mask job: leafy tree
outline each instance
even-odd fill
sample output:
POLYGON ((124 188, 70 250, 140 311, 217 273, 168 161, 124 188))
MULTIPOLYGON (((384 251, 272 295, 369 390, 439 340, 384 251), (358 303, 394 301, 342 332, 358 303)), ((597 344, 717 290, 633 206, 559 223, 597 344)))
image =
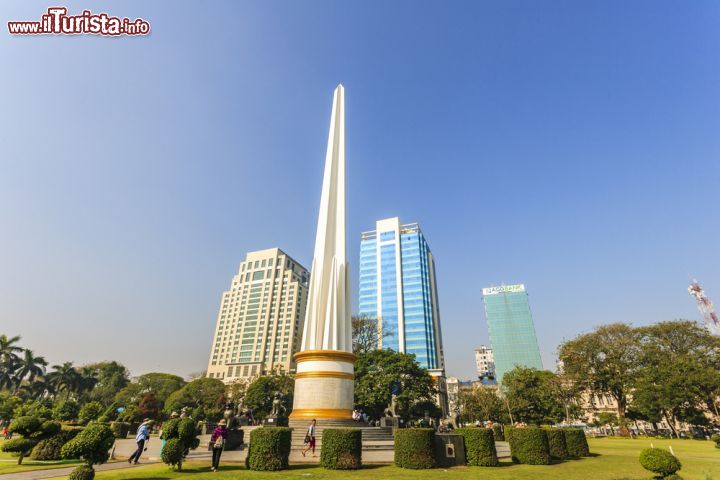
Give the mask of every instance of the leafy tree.
POLYGON ((180 389, 172 393, 165 402, 164 411, 165 415, 170 415, 174 411, 179 411, 184 407, 189 407, 192 411, 192 416, 198 420, 203 420, 208 419, 212 421, 219 420, 222 416, 225 403, 225 385, 220 379, 206 378, 199 378, 192 381, 180 389))
POLYGON ((393 336, 394 334, 387 323, 383 322, 381 327, 377 318, 365 314, 352 317, 351 321, 353 348, 355 354, 363 353, 378 349, 380 345, 380 341, 393 336))
POLYGON ((615 435, 614 427, 618 426, 619 422, 616 414, 612 412, 600 412, 595 418, 591 425, 597 427, 601 427, 607 425, 610 427, 612 435, 615 435))
POLYGON ((64 421, 69 421, 77 419, 79 414, 80 408, 77 402, 73 400, 67 400, 58 402, 54 406, 52 415, 55 420, 64 421))
POLYGON ((503 378, 501 387, 515 421, 521 421, 531 424, 544 424, 560 422, 565 416, 565 410, 562 404, 556 397, 553 391, 553 387, 555 376, 553 372, 518 366, 506 373, 503 378))
POLYGON ((549 383, 549 387, 555 398, 563 407, 565 411, 565 422, 570 424, 573 418, 578 418, 582 415, 581 398, 582 391, 581 386, 566 374, 561 372, 548 379, 549 383))
POLYGON ((14 410, 18 408, 23 402, 19 397, 12 395, 8 392, 0 392, 0 421, 8 421, 13 418, 14 414, 14 410))
POLYGON ((363 352, 358 355, 355 365, 355 404, 375 418, 382 416, 384 410, 391 401, 391 390, 394 384, 400 389, 397 397, 398 414, 407 418, 411 413, 411 408, 416 404, 434 400, 436 392, 433 379, 424 368, 420 367, 413 354, 405 354, 386 349, 363 352))
POLYGON ((284 397, 285 401, 285 405, 289 413, 292 407, 293 394, 294 388, 294 379, 290 376, 281 372, 277 372, 256 378, 247 388, 244 399, 244 405, 253 411, 253 416, 259 419, 268 416, 272 410, 272 403, 275 393, 280 392, 284 397))
POLYGON ((498 394, 497 389, 484 386, 478 386, 471 389, 461 389, 458 394, 459 401, 462 419, 467 422, 484 421, 490 420, 495 422, 506 423, 508 416, 505 404, 498 394))
POLYGON ((617 411, 621 427, 621 433, 626 434, 625 419, 628 402, 628 396, 632 391, 639 363, 640 349, 639 334, 632 326, 621 323, 600 326, 590 333, 581 335, 562 344, 559 349, 559 358, 563 364, 564 372, 581 387, 593 393, 612 395, 617 404, 617 411))
POLYGON ((146 418, 157 419, 159 416, 162 406, 155 396, 154 392, 148 392, 144 394, 137 407, 137 415, 136 419, 146 418))
POLYGON ((129 373, 126 367, 119 363, 114 361, 108 362, 101 362, 88 365, 86 367, 94 372, 94 376, 97 382, 89 395, 90 400, 98 402, 106 407, 112 404, 116 395, 129 384, 129 373))
POLYGON ((186 383, 181 377, 171 374, 154 372, 142 375, 122 389, 115 397, 115 403, 119 406, 124 407, 129 410, 133 406, 137 406, 147 393, 152 393, 155 399, 158 403, 158 410, 162 410, 164 403, 171 394, 183 387, 186 383))
POLYGON ((89 423, 91 421, 96 420, 100 417, 103 412, 103 406, 98 402, 93 402, 86 403, 81 407, 78 415, 78 419, 80 423, 84 425, 89 423))
POLYGON ((634 407, 641 413, 649 417, 663 416, 675 435, 680 436, 675 427, 676 421, 703 425, 708 423, 707 418, 702 414, 709 392, 718 391, 720 386, 720 340, 692 321, 672 321, 659 323, 638 329, 641 347, 640 363, 641 367, 637 374, 633 396, 634 407))

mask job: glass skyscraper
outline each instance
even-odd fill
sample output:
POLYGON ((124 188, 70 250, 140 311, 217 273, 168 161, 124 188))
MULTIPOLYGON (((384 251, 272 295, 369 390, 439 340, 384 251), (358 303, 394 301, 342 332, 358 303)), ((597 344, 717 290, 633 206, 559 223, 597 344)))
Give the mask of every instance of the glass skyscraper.
POLYGON ((504 374, 517 366, 531 367, 539 369, 543 368, 537 340, 525 286, 521 284, 483 288, 483 297, 491 345, 494 357, 496 376, 498 383, 502 381, 504 374))
POLYGON ((434 263, 432 254, 418 224, 400 225, 399 217, 376 221, 376 230, 362 233, 360 253, 359 313, 378 319, 379 324, 383 324, 390 329, 392 336, 382 339, 382 348, 390 348, 400 352, 414 354, 421 366, 430 370, 444 369, 444 363, 434 263))

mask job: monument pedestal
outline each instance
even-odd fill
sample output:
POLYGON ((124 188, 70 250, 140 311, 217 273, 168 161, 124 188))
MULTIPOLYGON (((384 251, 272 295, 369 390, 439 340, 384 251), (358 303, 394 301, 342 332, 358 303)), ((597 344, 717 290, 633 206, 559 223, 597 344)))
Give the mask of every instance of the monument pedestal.
POLYGON ((280 415, 274 415, 266 418, 263 422, 263 426, 268 427, 276 426, 277 427, 288 427, 288 418, 284 416, 280 415))
POLYGON ((349 352, 329 350, 307 350, 295 354, 297 365, 297 373, 295 377, 293 408, 290 418, 294 420, 330 419, 345 420, 351 420, 354 403, 353 393, 354 385, 354 367, 355 355, 349 352))
POLYGON ((399 428, 400 426, 400 421, 399 417, 389 417, 385 416, 387 417, 382 417, 380 420, 380 427, 389 428, 399 428))

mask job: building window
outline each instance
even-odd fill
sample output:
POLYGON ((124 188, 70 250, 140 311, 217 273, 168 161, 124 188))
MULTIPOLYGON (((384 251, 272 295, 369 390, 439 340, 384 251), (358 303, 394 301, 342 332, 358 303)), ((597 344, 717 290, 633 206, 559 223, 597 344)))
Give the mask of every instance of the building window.
POLYGON ((381 232, 380 236, 380 240, 383 241, 390 241, 395 239, 395 233, 394 231, 390 231, 388 232, 381 232))

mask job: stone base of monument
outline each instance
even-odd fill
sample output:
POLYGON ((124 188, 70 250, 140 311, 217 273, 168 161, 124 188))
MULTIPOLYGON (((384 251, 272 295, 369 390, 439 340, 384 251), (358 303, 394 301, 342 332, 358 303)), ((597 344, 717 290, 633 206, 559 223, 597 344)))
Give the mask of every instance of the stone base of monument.
POLYGON ((387 428, 400 428, 400 418, 398 417, 382 417, 380 420, 380 427, 387 428))
POLYGON ((466 452, 465 452, 463 436, 455 434, 435 434, 435 446, 437 466, 442 467, 462 466, 466 465, 466 452))
POLYGON ((236 450, 242 447, 244 443, 244 431, 240 429, 235 430, 229 430, 227 440, 226 439, 224 450, 236 450))
POLYGON ((283 416, 268 416, 263 422, 263 426, 269 427, 273 426, 280 427, 288 427, 288 418, 283 416))

